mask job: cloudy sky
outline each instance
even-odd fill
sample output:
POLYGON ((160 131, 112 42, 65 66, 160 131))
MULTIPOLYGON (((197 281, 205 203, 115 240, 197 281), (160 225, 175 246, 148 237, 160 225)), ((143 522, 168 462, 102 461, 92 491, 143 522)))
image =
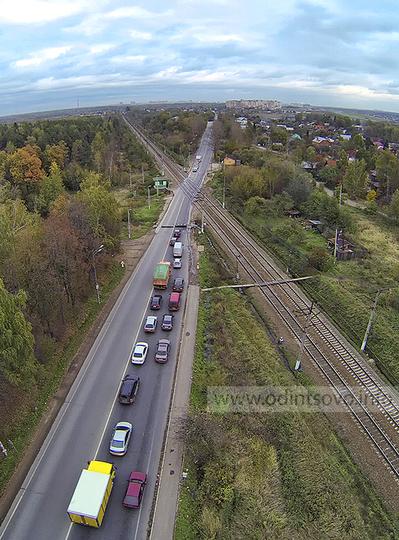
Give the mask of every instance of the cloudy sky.
POLYGON ((399 0, 137 0, 0 0, 0 114, 41 110, 76 106, 78 99, 81 106, 134 101, 167 100, 216 100, 247 98, 279 99, 283 101, 399 111, 399 0))

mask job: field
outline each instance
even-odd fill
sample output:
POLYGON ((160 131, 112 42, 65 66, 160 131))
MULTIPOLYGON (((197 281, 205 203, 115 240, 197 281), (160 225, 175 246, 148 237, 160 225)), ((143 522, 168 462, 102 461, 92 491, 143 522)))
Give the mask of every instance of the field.
MULTIPOLYGON (((358 209, 348 209, 354 223, 351 238, 354 243, 367 249, 368 253, 365 258, 334 262, 331 256, 323 272, 318 272, 319 279, 302 285, 309 295, 337 325, 356 347, 360 348, 377 291, 383 289, 379 297, 376 315, 369 338, 366 351, 371 360, 392 384, 399 384, 399 290, 397 285, 399 276, 399 227, 381 216, 371 216, 358 209)), ((327 248, 326 239, 319 233, 305 229, 303 222, 286 217, 280 217, 239 213, 238 216, 243 225, 257 237, 261 243, 271 251, 293 275, 301 273, 314 247, 327 248)))
MULTIPOLYGON (((386 539, 399 537, 398 518, 388 511, 350 457, 322 413, 304 413, 299 410, 275 413, 231 413, 222 407, 219 412, 207 412, 207 387, 212 386, 282 386, 288 388, 297 382, 272 345, 264 327, 259 321, 247 299, 236 292, 226 290, 212 293, 202 297, 199 316, 191 400, 190 416, 184 428, 186 444, 185 466, 188 470, 188 479, 182 488, 175 534, 175 540, 206 539, 337 539, 386 539)), ((200 259, 200 278, 203 285, 220 284, 220 272, 205 254, 200 259)))

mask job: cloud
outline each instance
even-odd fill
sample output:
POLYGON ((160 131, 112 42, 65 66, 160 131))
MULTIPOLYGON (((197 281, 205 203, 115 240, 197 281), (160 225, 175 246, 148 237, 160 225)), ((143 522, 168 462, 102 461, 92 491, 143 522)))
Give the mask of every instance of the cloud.
POLYGON ((70 46, 63 46, 59 47, 56 47, 44 49, 31 54, 26 58, 21 59, 14 62, 13 65, 16 68, 30 68, 39 66, 45 63, 56 59, 70 51, 73 48, 70 46))
POLYGON ((100 44, 95 44, 89 47, 89 51, 90 53, 95 55, 100 54, 102 54, 109 51, 114 48, 115 48, 115 44, 109 43, 98 43, 100 44))
POLYGON ((0 22, 5 23, 18 25, 46 23, 74 15, 84 10, 87 6, 87 2, 76 0, 12 0, 4 0, 1 2, 0 17, 0 22))
POLYGON ((121 56, 116 56, 109 59, 113 63, 119 64, 130 63, 143 63, 148 57, 144 55, 119 55, 121 56))
POLYGON ((131 31, 130 32, 130 37, 134 39, 135 40, 139 40, 148 41, 152 39, 154 37, 153 36, 150 32, 146 32, 142 31, 133 30, 131 31))

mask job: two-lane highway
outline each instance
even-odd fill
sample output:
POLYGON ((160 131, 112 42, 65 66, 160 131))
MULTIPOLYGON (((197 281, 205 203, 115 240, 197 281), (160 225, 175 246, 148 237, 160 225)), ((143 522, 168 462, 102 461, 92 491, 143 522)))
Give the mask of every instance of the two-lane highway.
MULTIPOLYGON (((167 312, 168 297, 171 291, 171 285, 163 293, 163 301, 160 311, 149 312, 149 303, 152 292, 152 274, 154 266, 162 259, 173 261, 172 249, 168 244, 175 224, 189 223, 192 197, 187 196, 182 189, 178 188, 152 242, 122 292, 97 338, 13 504, 0 529, 0 540, 76 540, 93 538, 107 540, 141 540, 146 538, 169 406, 180 336, 185 292, 181 310, 176 313, 174 330, 166 333, 160 329, 161 316, 167 312), (81 471, 90 460, 95 458, 114 462, 117 468, 116 480, 102 527, 98 530, 71 524, 66 511, 81 471), (142 506, 139 510, 127 510, 121 505, 129 474, 133 469, 147 472, 149 478, 142 506), (135 428, 126 457, 110 456, 108 449, 113 426, 122 419, 131 422, 135 428), (117 396, 122 378, 127 373, 141 376, 141 384, 136 403, 130 406, 118 404, 117 396), (131 350, 137 340, 149 342, 150 349, 144 366, 133 366, 130 361, 131 350), (171 357, 165 365, 154 362, 156 343, 162 336, 171 340, 171 357), (158 315, 158 327, 154 335, 143 333, 143 321, 148 314, 158 315)), ((212 154, 210 143, 211 123, 205 132, 197 153, 203 156, 198 172, 191 172, 187 181, 198 190, 208 169, 212 154)), ((173 270, 171 283, 176 276, 183 276, 187 285, 189 261, 189 232, 183 229, 182 240, 184 244, 183 265, 182 270, 173 270)))

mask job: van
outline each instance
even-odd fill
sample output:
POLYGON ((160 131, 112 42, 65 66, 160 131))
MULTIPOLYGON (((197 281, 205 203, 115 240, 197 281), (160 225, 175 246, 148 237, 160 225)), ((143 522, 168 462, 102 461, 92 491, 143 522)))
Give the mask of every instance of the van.
POLYGON ((183 250, 183 246, 182 242, 178 242, 180 241, 176 242, 175 243, 173 247, 173 254, 174 258, 178 258, 182 257, 183 250))
POLYGON ((169 310, 171 311, 175 311, 179 310, 180 306, 180 297, 181 297, 180 293, 176 292, 172 292, 169 297, 169 310))

